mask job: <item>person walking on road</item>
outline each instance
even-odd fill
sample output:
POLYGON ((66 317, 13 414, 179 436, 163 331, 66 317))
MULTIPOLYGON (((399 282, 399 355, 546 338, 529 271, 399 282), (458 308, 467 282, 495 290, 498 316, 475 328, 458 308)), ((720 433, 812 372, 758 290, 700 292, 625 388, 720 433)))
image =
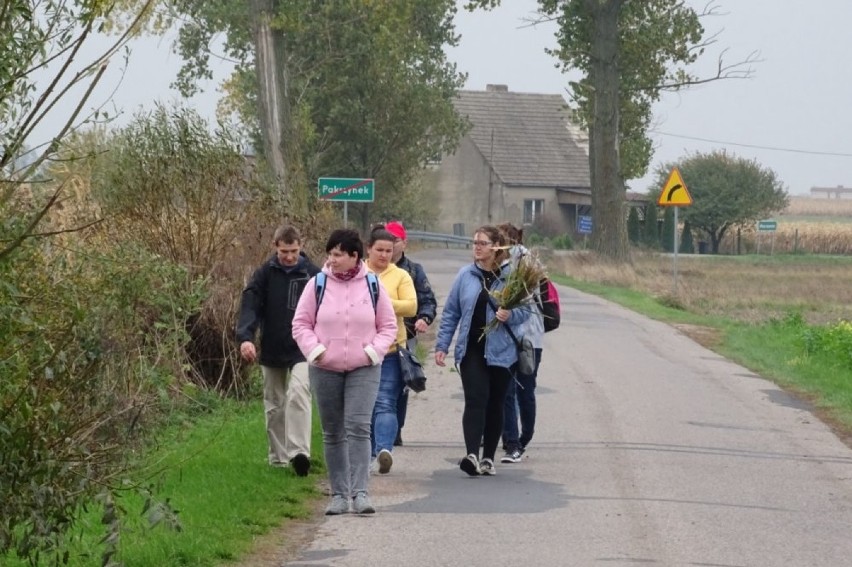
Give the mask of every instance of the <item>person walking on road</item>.
POLYGON ((293 320, 293 337, 309 363, 308 373, 322 424, 325 456, 332 496, 326 515, 346 514, 351 508, 355 513, 368 514, 376 512, 368 496, 369 471, 371 452, 370 425, 379 385, 382 360, 397 337, 397 325, 391 300, 375 277, 370 278, 365 264, 363 243, 356 230, 339 229, 332 232, 325 246, 328 258, 322 271, 324 282, 319 287, 316 275, 306 286, 298 302, 293 320))
POLYGON ((305 359, 292 337, 292 322, 298 300, 309 279, 320 270, 301 253, 302 239, 296 228, 282 225, 273 234, 274 254, 256 270, 243 291, 236 334, 241 356, 246 362, 254 363, 258 358, 253 338, 259 328, 261 333, 259 360, 264 380, 263 395, 268 445, 268 461, 271 466, 285 467, 290 464, 298 476, 306 476, 310 469, 310 454, 312 402, 305 359))
MULTIPOLYGON (((503 443, 505 453, 500 463, 519 463, 534 433, 536 417, 536 402, 535 393, 538 369, 541 361, 544 332, 543 314, 538 306, 541 305, 541 295, 539 289, 535 289, 535 300, 529 308, 534 311, 524 324, 519 335, 530 339, 534 347, 535 361, 533 372, 529 374, 524 374, 517 370, 508 387, 504 408, 503 443), (518 424, 520 418, 520 435, 518 424)), ((509 223, 505 223, 497 226, 506 236, 511 247, 509 251, 510 261, 516 265, 520 258, 529 252, 523 245, 523 230, 509 223)))
POLYGON ((456 276, 442 313, 435 349, 435 361, 438 366, 445 366, 447 353, 454 335, 458 329, 454 357, 461 377, 465 402, 462 421, 466 455, 459 463, 461 469, 470 476, 495 474, 494 460, 497 446, 502 432, 505 395, 517 360, 517 348, 506 329, 507 324, 517 336, 529 315, 528 310, 496 308, 490 293, 504 288, 511 266, 506 257, 506 238, 495 226, 483 226, 476 230, 473 242, 473 263, 462 268, 456 276), (500 323, 486 334, 485 330, 495 320, 500 323), (482 457, 480 461, 479 452, 482 443, 482 457))
POLYGON ((398 328, 395 344, 391 345, 389 352, 382 363, 381 378, 372 421, 372 454, 377 464, 379 474, 388 474, 393 464, 393 447, 398 431, 397 405, 404 386, 397 348, 406 343, 406 332, 402 317, 413 316, 417 313, 417 299, 413 282, 408 273, 391 262, 395 237, 381 226, 372 231, 369 241, 367 266, 370 271, 376 273, 392 302, 398 328))
MULTIPOLYGON (((417 298, 417 314, 412 317, 404 317, 408 349, 413 351, 416 349, 417 335, 425 332, 435 319, 437 310, 437 302, 430 283, 421 265, 413 261, 405 255, 407 244, 407 233, 401 222, 391 221, 384 227, 395 237, 392 262, 400 268, 406 271, 412 277, 417 298)), ((402 446, 402 431, 407 413, 409 391, 404 387, 397 403, 398 432, 393 446, 402 446)))

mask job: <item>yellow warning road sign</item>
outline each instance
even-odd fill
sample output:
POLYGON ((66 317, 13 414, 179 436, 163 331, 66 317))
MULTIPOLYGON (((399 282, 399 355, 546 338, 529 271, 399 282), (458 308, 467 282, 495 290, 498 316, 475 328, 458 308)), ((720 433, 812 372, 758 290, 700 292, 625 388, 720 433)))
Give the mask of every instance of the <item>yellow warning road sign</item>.
POLYGON ((687 206, 692 204, 693 200, 685 184, 677 167, 674 167, 671 172, 668 179, 664 185, 657 202, 658 206, 687 206))

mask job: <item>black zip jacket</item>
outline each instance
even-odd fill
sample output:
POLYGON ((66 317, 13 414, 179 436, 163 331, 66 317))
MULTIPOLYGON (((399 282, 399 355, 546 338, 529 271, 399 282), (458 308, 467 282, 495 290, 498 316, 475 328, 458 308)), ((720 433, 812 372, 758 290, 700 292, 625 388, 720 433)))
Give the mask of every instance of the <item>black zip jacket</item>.
POLYGON ((252 341, 259 327, 261 334, 259 360, 261 365, 278 368, 286 368, 306 360, 292 337, 292 322, 295 310, 301 294, 309 280, 321 270, 302 255, 297 265, 288 270, 278 262, 277 255, 273 254, 269 260, 255 271, 250 281, 242 293, 240 312, 236 333, 238 342, 252 341))
POLYGON ((396 265, 409 273, 413 281, 417 298, 417 314, 413 317, 403 318, 407 333, 407 338, 410 339, 417 335, 414 329, 414 324, 417 320, 422 318, 430 325, 435 320, 437 309, 437 302, 429 281, 421 265, 410 260, 403 254, 396 265))

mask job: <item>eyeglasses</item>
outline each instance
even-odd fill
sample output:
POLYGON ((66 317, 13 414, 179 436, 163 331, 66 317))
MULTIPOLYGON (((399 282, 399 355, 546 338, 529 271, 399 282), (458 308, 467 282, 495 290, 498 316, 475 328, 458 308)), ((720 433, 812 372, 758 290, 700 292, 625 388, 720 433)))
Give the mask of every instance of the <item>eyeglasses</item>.
POLYGON ((492 242, 488 241, 485 241, 477 240, 472 242, 475 247, 484 247, 492 245, 492 242))

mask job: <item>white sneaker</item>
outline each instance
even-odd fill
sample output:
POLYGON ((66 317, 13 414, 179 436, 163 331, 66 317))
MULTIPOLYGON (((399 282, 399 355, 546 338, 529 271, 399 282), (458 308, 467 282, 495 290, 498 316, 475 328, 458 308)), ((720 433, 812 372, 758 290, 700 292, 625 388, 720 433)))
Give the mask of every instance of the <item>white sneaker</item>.
POLYGON ((385 474, 389 473, 393 464, 393 460, 392 453, 386 449, 382 449, 377 456, 378 468, 379 474, 385 474))
POLYGON ((350 506, 348 499, 340 494, 333 495, 331 500, 325 511, 325 515, 339 515, 348 513, 350 506))
POLYGON ((375 513, 375 509, 370 500, 366 492, 358 492, 353 500, 353 505, 352 507, 355 514, 371 514, 375 513))
POLYGON ((485 458, 480 461, 479 469, 480 475, 493 476, 496 474, 495 468, 492 459, 485 458))

